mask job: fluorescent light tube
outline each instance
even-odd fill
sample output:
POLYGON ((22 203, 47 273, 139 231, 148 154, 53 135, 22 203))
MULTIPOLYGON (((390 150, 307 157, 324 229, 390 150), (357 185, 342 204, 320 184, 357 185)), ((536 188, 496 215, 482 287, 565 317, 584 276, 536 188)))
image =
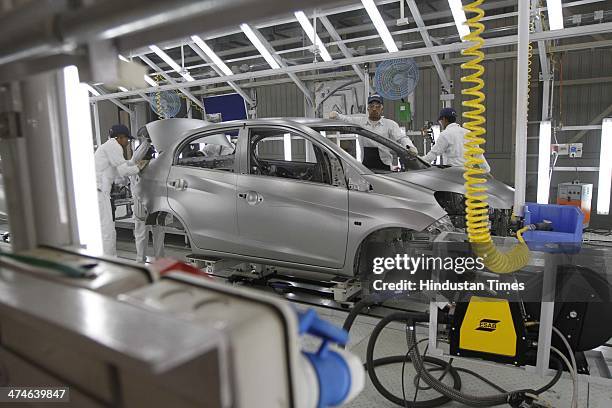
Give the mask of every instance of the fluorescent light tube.
POLYGON ((283 139, 284 143, 284 160, 287 161, 292 161, 291 142, 291 136, 289 133, 285 134, 283 139))
POLYGON ((96 96, 100 96, 100 92, 98 91, 90 85, 86 84, 85 85, 86 89, 93 95, 96 96))
POLYGON ((561 0, 547 0, 547 9, 548 13, 549 23, 550 30, 556 30, 564 28, 562 8, 561 0))
POLYGON ((362 3, 380 36, 389 52, 397 52, 398 48, 393 39, 384 21, 373 0, 362 0, 362 3))
POLYGON ((612 178, 612 161, 609 156, 612 149, 612 118, 605 118, 602 123, 602 128, 600 152, 599 172, 598 185, 597 214, 604 215, 609 215, 610 197, 612 178))
POLYGON ((188 73, 183 71, 183 69, 165 52, 155 45, 151 45, 149 48, 154 52, 176 72, 178 73, 189 82, 194 81, 194 78, 188 73))
POLYGON ((118 58, 122 61, 126 62, 130 62, 127 58, 120 54, 118 54, 118 58))
POLYGON ((83 86, 79 81, 78 69, 74 66, 70 66, 63 69, 69 146, 73 188, 74 193, 77 225, 80 243, 93 253, 102 253, 102 243, 97 191, 96 187, 92 129, 88 98, 88 86, 83 86))
POLYGON ((157 87, 158 85, 156 81, 155 81, 147 75, 144 75, 144 80, 150 85, 154 87, 157 87))
POLYGON ((550 168, 551 136, 552 130, 550 121, 540 122, 539 137, 538 168, 537 191, 537 204, 549 204, 550 177, 550 168))
POLYGON ((119 85, 118 89, 123 92, 128 92, 128 89, 124 87, 120 86, 119 85))
POLYGON ((310 40, 319 50, 320 55, 323 60, 327 62, 332 60, 332 59, 329 53, 319 37, 316 33, 313 26, 303 11, 299 11, 294 13, 295 16, 302 27, 304 31, 310 40))
POLYGON ((203 40, 199 36, 195 35, 190 37, 195 43, 213 62, 225 75, 233 75, 233 72, 231 70, 203 40))
POLYGON ((264 58, 270 66, 271 68, 276 69, 280 69, 280 65, 278 63, 271 54, 266 48, 252 29, 248 24, 241 24, 240 26, 242 30, 251 42, 256 48, 264 58))
POLYGON ((450 6, 454 21, 461 39, 461 40, 465 42, 464 37, 470 33, 470 28, 464 24, 467 20, 463 7, 461 0, 448 0, 449 6, 450 6))

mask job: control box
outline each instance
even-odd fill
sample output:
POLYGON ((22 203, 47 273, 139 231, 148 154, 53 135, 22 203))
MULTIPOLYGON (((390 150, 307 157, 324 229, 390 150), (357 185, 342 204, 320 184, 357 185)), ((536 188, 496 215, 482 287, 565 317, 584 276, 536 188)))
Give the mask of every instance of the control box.
POLYGON ((557 153, 558 156, 568 156, 571 158, 578 158, 582 157, 583 147, 583 143, 573 143, 569 144, 553 144, 551 148, 552 151, 557 153))
POLYGON ((590 217, 593 186, 592 184, 573 182, 569 182, 567 183, 561 183, 558 185, 557 200, 557 204, 562 205, 568 205, 575 206, 581 209, 584 214, 583 226, 586 227, 589 225, 590 217))

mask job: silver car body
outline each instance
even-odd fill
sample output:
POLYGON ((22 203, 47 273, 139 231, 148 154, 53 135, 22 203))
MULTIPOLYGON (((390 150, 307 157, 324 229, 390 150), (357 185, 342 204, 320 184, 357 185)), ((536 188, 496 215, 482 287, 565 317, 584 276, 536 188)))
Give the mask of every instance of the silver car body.
MULTIPOLYGON (((258 119, 211 124, 191 119, 167 119, 146 124, 146 131, 159 153, 142 174, 138 188, 149 215, 147 223, 163 223, 169 213, 184 228, 195 253, 211 256, 227 257, 307 270, 349 276, 353 275, 360 245, 373 233, 391 228, 415 231, 423 231, 440 220, 447 219, 445 210, 438 204, 432 193, 441 188, 458 193, 463 193, 461 172, 456 169, 427 168, 411 173, 375 174, 346 152, 314 129, 314 122, 279 119, 258 119), (328 184, 250 173, 249 131, 255 128, 295 134, 313 144, 327 159, 333 175, 333 183, 328 184), (233 169, 227 171, 179 165, 178 155, 189 143, 209 135, 224 139, 223 135, 231 129, 236 141, 233 169)), ((511 201, 512 189, 503 185, 491 192, 492 205, 507 206, 511 201)), ((319 120, 316 125, 345 126, 343 122, 319 120)))

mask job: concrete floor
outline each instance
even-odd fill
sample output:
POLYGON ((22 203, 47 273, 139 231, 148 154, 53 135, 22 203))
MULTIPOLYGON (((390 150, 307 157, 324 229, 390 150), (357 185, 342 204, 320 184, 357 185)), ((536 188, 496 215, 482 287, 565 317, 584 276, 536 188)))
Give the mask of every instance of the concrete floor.
MULTIPOLYGON (((490 364, 468 359, 457 359, 453 362, 454 366, 467 368, 477 372, 507 390, 533 388, 544 384, 549 380, 514 367, 490 364)), ((581 382, 579 386, 579 408, 612 408, 612 380, 608 385, 588 384, 581 382)), ((375 352, 375 358, 386 356, 405 354, 407 350, 405 332, 401 325, 393 325, 383 331, 375 352)), ((360 316, 356 321, 350 333, 351 338, 348 348, 364 361, 369 337, 378 320, 370 317, 360 316)), ((565 376, 550 390, 543 394, 542 398, 556 408, 570 407, 572 394, 572 383, 568 376, 565 376)), ((368 377, 365 389, 355 400, 345 406, 352 408, 395 407, 398 406, 384 399, 373 386, 368 377)), ((377 369, 380 381, 397 396, 402 397, 401 380, 401 363, 377 369)), ((483 395, 497 393, 493 388, 468 374, 460 373, 462 382, 462 391, 476 395, 483 395)), ((119 233, 118 250, 119 257, 132 260, 135 258, 135 249, 128 230, 119 233)), ((321 317, 340 327, 346 316, 346 312, 323 308, 316 308, 321 317)), ((405 369, 405 388, 407 399, 412 401, 415 390, 413 381, 415 372, 410 362, 405 369)), ((180 241, 177 246, 169 245, 165 248, 167 256, 182 260, 191 251, 180 247, 180 241)), ((608 365, 612 371, 612 348, 600 347, 608 365)), ((417 402, 439 395, 430 390, 419 391, 417 402)), ((316 349, 318 340, 310 338, 303 338, 304 349, 316 349)), ((612 237, 589 234, 588 239, 611 241, 612 237)), ((449 402, 441 407, 459 407, 464 405, 454 402, 449 402)), ((418 338, 424 338, 426 333, 418 333, 418 338)), ((8 249, 8 244, 2 244, 3 249, 8 249)), ((0 233, 6 227, 0 224, 0 233)), ((424 352, 425 342, 420 348, 424 352)), ((299 304, 298 308, 306 307, 299 304)))

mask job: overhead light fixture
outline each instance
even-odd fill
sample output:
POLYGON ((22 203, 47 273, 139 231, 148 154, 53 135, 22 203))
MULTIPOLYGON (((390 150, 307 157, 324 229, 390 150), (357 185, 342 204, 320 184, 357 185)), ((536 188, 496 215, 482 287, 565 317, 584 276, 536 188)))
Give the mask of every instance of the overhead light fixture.
POLYGON ((539 134, 538 170, 537 189, 537 204, 549 204, 550 177, 550 166, 551 144, 551 137, 552 129, 550 121, 545 121, 540 123, 539 134))
POLYGON ((549 22, 549 26, 550 30, 558 30, 564 28, 562 8, 561 0, 547 0, 547 7, 549 22))
POLYGON ((284 145, 284 160, 287 161, 292 161, 292 155, 291 146, 292 148, 291 141, 291 136, 288 132, 287 134, 284 134, 284 139, 283 137, 284 145))
POLYGON ((391 35, 382 17, 373 0, 362 0, 362 3, 380 36, 383 41, 388 52, 397 52, 398 48, 391 35))
POLYGON ((77 226, 80 244, 86 246, 87 250, 96 253, 102 253, 102 243, 98 201, 96 187, 94 157, 92 146, 92 129, 87 90, 91 90, 89 85, 84 86, 80 83, 78 71, 75 66, 70 66, 63 69, 63 74, 66 106, 69 152, 72 171, 72 178, 77 226))
POLYGON ((86 89, 93 95, 95 96, 99 96, 101 95, 99 91, 98 91, 90 85, 89 84, 85 84, 86 89))
POLYGON ((294 14, 307 36, 310 40, 318 49, 322 59, 327 62, 332 60, 331 56, 322 42, 320 38, 316 33, 313 26, 303 11, 298 11, 294 13, 294 14))
POLYGON ((118 89, 123 92, 128 92, 128 89, 124 87, 120 86, 119 85, 118 89))
POLYGON ((449 6, 450 6, 454 21, 461 39, 463 41, 465 41, 465 37, 470 33, 470 28, 466 24, 467 20, 466 16, 461 0, 448 0, 449 6))
POLYGON ((151 45, 149 48, 165 62, 176 72, 180 74, 186 80, 190 82, 194 81, 194 79, 189 73, 184 70, 165 52, 155 45, 151 45))
POLYGON ((280 65, 278 63, 274 58, 255 33, 251 27, 247 24, 242 23, 240 26, 243 32, 264 58, 272 69, 280 69, 280 65))
POLYGON ((233 72, 231 70, 217 55, 199 36, 195 35, 190 37, 194 42, 213 62, 225 75, 233 75, 233 72))
POLYGON ((118 58, 122 61, 126 62, 130 62, 127 58, 120 54, 118 54, 118 58))
POLYGON ((150 85, 154 87, 157 87, 158 85, 156 81, 155 81, 147 75, 144 75, 144 80, 150 85))
POLYGON ((612 179, 612 161, 608 156, 612 150, 612 118, 605 118, 602 123, 602 128, 600 152, 599 172, 598 185, 597 214, 604 215, 609 215, 610 198, 612 179))

